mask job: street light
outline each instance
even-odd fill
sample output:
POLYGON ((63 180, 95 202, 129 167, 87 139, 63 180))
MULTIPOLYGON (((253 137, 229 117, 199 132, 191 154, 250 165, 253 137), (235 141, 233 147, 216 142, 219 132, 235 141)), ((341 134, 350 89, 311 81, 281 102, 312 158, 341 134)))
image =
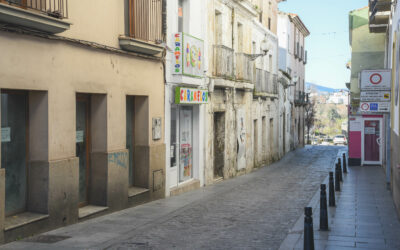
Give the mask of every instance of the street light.
POLYGON ((253 61, 257 59, 258 57, 262 56, 266 56, 271 49, 271 46, 269 42, 265 39, 261 42, 260 46, 261 50, 264 53, 256 54, 251 54, 251 59, 249 60, 253 61))

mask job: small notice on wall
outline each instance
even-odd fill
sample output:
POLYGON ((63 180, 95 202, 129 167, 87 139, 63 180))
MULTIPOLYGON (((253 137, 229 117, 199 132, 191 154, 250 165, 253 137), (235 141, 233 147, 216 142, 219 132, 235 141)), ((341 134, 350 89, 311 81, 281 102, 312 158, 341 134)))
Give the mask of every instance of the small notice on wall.
POLYGON ((4 127, 6 128, 1 128, 1 142, 10 142, 11 140, 11 135, 10 137, 11 129, 10 127, 4 127))
POLYGON ((350 117, 350 123, 349 121, 350 126, 349 130, 352 132, 359 131, 361 131, 362 127, 362 123, 360 118, 358 117, 350 117))
POLYGON ((84 131, 82 130, 78 131, 76 131, 76 142, 79 143, 83 142, 84 135, 84 131))

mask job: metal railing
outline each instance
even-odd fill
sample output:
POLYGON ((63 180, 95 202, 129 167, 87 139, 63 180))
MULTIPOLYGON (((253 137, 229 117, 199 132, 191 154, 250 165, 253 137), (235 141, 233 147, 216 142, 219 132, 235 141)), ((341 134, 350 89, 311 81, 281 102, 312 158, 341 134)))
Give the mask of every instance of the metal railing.
POLYGON ((251 60, 251 56, 247 54, 243 53, 236 53, 236 79, 239 80, 248 81, 252 81, 253 79, 253 69, 254 61, 251 60))
POLYGON ((278 94, 278 79, 276 74, 271 74, 270 72, 260 69, 256 69, 256 75, 254 83, 255 92, 261 93, 278 94))
POLYGON ((133 38, 153 42, 162 41, 162 0, 129 0, 129 9, 130 31, 130 36, 133 38))
POLYGON ((0 0, 0 3, 7 4, 25 9, 39 12, 47 15, 51 17, 62 19, 64 18, 68 18, 68 0, 0 0))
POLYGON ((230 48, 223 45, 214 45, 214 75, 218 77, 232 78, 234 77, 233 70, 234 54, 234 50, 230 48))
POLYGON ((302 91, 296 91, 295 94, 295 104, 300 105, 306 105, 309 101, 309 99, 308 94, 302 91))

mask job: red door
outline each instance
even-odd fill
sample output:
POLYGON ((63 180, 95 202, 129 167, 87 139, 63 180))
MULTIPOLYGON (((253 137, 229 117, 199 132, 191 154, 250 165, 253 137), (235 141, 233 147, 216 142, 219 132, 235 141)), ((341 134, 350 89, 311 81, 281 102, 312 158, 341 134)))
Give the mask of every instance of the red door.
POLYGON ((380 137, 380 121, 378 120, 368 120, 364 121, 364 161, 368 163, 369 162, 379 162, 380 160, 380 147, 379 143, 380 137))

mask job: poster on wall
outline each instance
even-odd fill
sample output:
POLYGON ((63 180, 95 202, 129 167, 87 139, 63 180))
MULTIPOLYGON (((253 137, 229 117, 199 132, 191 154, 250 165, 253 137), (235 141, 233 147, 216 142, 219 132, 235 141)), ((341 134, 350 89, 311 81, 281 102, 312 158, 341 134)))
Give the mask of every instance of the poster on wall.
POLYGON ((392 118, 393 120, 393 130, 397 135, 398 137, 399 133, 399 77, 400 71, 399 73, 400 47, 400 19, 397 24, 397 27, 395 33, 394 40, 395 48, 395 53, 393 53, 393 59, 392 61, 394 65, 392 65, 392 70, 395 70, 394 75, 395 73, 394 84, 394 85, 392 89, 392 96, 394 105, 393 106, 392 118))
POLYGON ((237 166, 238 170, 242 169, 246 167, 246 138, 245 117, 245 113, 243 109, 237 109, 236 114, 237 120, 236 118, 237 126, 236 124, 237 132, 237 148, 238 146, 237 153, 237 166))
POLYGON ((181 32, 174 34, 173 38, 174 42, 174 54, 173 69, 173 74, 178 74, 190 76, 195 77, 204 77, 204 60, 203 56, 204 50, 204 44, 203 40, 197 38, 187 34, 181 32))
POLYGON ((354 116, 350 116, 349 119, 349 130, 350 132, 354 132, 361 131, 362 129, 362 121, 361 117, 354 116))
POLYGON ((192 178, 193 174, 193 165, 192 150, 193 146, 192 141, 192 110, 188 109, 181 109, 180 112, 180 165, 179 169, 180 175, 180 182, 188 180, 192 178))

